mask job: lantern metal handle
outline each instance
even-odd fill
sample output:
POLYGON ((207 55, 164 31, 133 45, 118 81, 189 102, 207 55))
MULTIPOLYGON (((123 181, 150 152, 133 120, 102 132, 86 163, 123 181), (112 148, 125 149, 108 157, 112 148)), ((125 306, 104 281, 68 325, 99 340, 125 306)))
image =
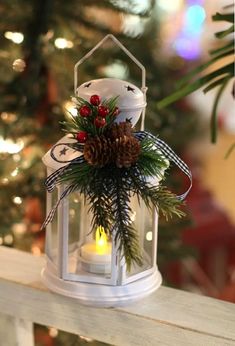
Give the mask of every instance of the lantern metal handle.
MULTIPOLYGON (((146 83, 146 72, 145 68, 133 55, 114 35, 110 34, 108 34, 94 47, 82 58, 75 64, 74 71, 74 92, 76 95, 76 92, 78 84, 78 67, 94 53, 103 43, 109 39, 111 39, 120 49, 124 51, 129 58, 141 69, 142 75, 142 84, 141 89, 143 93, 144 97, 144 101, 146 104, 146 94, 147 90, 146 83)), ((141 130, 144 130, 145 110, 145 107, 142 112, 141 123, 141 130)))

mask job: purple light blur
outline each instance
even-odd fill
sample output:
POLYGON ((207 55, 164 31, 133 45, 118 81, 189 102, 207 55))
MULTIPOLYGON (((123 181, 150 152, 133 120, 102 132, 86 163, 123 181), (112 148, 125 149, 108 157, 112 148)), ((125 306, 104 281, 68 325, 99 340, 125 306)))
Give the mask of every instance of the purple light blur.
POLYGON ((205 11, 202 5, 204 2, 204 0, 188 0, 184 15, 184 24, 180 32, 173 45, 175 50, 179 56, 183 58, 188 60, 192 60, 196 59, 200 57, 201 51, 200 42, 200 38, 202 31, 204 21, 206 16, 205 11))
POLYGON ((188 0, 187 3, 188 6, 195 5, 199 5, 203 6, 204 2, 204 0, 188 0))
POLYGON ((174 47, 178 55, 183 58, 188 60, 192 60, 197 59, 200 55, 201 51, 200 47, 200 43, 199 40, 191 39, 189 38, 191 37, 181 37, 177 39, 174 44, 174 47))

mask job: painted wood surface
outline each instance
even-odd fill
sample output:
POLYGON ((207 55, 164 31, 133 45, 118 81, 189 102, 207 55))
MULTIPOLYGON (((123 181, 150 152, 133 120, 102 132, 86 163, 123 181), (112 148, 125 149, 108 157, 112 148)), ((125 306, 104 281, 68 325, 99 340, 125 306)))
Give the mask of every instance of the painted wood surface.
POLYGON ((0 314, 0 345, 3 346, 34 346, 33 324, 32 322, 4 314, 3 315, 3 310, 0 314))
MULTIPOLYGON (((55 327, 76 334, 82 335, 114 345, 126 346, 130 345, 141 346, 154 346, 158 345, 181 346, 226 346, 235 345, 235 305, 225 302, 165 287, 161 288, 147 298, 143 299, 136 303, 125 307, 104 309, 87 307, 80 304, 74 299, 58 295, 51 292, 41 283, 40 274, 45 258, 36 256, 13 249, 0 247, 0 312, 11 316, 22 321, 27 321, 55 327)), ((0 346, 2 341, 3 333, 0 328, 0 346)), ((8 324, 12 324, 11 319, 8 324)))

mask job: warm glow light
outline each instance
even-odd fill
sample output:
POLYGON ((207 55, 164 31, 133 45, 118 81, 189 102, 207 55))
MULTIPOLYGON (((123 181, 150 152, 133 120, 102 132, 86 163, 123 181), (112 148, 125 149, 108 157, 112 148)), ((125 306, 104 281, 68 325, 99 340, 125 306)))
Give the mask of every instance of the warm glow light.
POLYGON ((18 196, 17 196, 13 198, 13 201, 14 203, 19 205, 22 204, 22 198, 18 196))
POLYGON ((4 236, 4 243, 8 245, 12 244, 13 242, 13 236, 10 234, 8 234, 4 236))
POLYGON ((136 217, 136 211, 134 211, 130 217, 130 219, 133 223, 135 221, 136 217))
POLYGON ((71 116, 76 116, 78 115, 78 111, 77 111, 75 103, 71 101, 65 101, 63 104, 64 112, 65 110, 66 115, 70 116, 73 115, 71 116))
POLYGON ((125 14, 127 15, 123 15, 122 28, 123 33, 131 37, 136 37, 144 32, 145 25, 146 19, 141 18, 137 15, 125 14))
POLYGON ((23 235, 25 232, 26 234, 27 228, 27 227, 25 223, 15 223, 14 225, 13 223, 12 230, 15 236, 16 235, 20 236, 23 235))
POLYGON ((18 175, 19 169, 17 168, 11 172, 11 176, 14 177, 18 175))
POLYGON ((59 38, 55 39, 54 43, 57 48, 60 49, 72 48, 74 46, 73 42, 68 40, 64 38, 59 38))
POLYGON ((92 342, 93 340, 93 339, 80 335, 79 338, 87 342, 92 342))
POLYGON ((15 113, 3 112, 1 114, 1 118, 5 123, 10 124, 16 120, 17 118, 16 114, 15 113))
POLYGON ((148 241, 152 241, 152 232, 150 231, 146 233, 146 240, 148 241))
POLYGON ((96 250, 98 254, 102 254, 106 252, 107 248, 107 236, 103 227, 102 226, 98 226, 96 230, 96 250))
POLYGON ((12 32, 8 31, 4 33, 5 38, 6 38, 17 44, 18 44, 22 43, 24 39, 24 35, 22 33, 18 32, 12 32))
POLYGON ((157 6, 161 8, 163 10, 169 12, 173 12, 177 11, 181 9, 184 3, 183 4, 183 0, 165 1, 167 0, 158 0, 157 2, 157 6))
POLYGON ((22 150, 24 146, 24 144, 22 140, 19 140, 19 141, 15 143, 10 139, 5 139, 2 137, 0 137, 0 153, 4 153, 15 154, 22 150))
POLYGON ((40 248, 36 245, 32 245, 31 250, 32 254, 36 256, 40 256, 41 254, 41 252, 40 248))
POLYGON ((21 156, 19 154, 15 154, 13 155, 13 159, 15 162, 19 162, 21 160, 21 156))
POLYGON ((49 330, 49 335, 53 338, 57 337, 58 335, 58 330, 56 328, 50 327, 49 330))
POLYGON ((105 71, 105 75, 108 77, 120 79, 124 79, 125 80, 127 78, 128 72, 127 66, 122 62, 118 60, 116 60, 111 64, 107 65, 104 70, 105 71))

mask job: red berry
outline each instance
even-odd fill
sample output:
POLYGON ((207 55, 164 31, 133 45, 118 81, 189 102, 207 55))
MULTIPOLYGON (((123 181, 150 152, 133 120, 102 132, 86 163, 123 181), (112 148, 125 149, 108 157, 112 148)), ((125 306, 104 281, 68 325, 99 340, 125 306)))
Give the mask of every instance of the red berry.
POLYGON ((88 136, 87 132, 83 131, 81 131, 77 133, 76 137, 78 141, 82 143, 86 142, 86 141, 88 137, 88 136))
POLYGON ((109 108, 105 106, 101 105, 98 107, 98 115, 102 117, 106 117, 109 113, 109 108))
POLYGON ((92 95, 90 98, 90 103, 95 106, 98 106, 100 104, 101 100, 101 98, 97 95, 92 95))
POLYGON ((96 117, 94 121, 95 126, 98 128, 103 128, 101 127, 105 126, 106 122, 105 118, 101 117, 96 117))
POLYGON ((120 113, 120 111, 118 107, 115 107, 113 112, 113 116, 118 116, 120 113))
POLYGON ((79 114, 83 117, 87 117, 91 114, 91 110, 88 106, 84 105, 79 109, 79 114))

